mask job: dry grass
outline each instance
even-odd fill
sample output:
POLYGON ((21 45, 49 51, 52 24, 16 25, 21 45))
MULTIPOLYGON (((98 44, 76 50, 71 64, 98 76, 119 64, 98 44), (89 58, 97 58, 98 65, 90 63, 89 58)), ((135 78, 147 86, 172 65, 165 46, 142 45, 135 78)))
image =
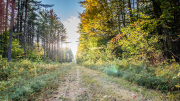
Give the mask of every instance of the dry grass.
POLYGON ((83 99, 93 100, 110 101, 114 100, 113 101, 117 100, 118 101, 163 101, 167 100, 164 94, 160 93, 160 92, 148 89, 138 86, 137 85, 124 80, 120 78, 109 76, 107 74, 96 71, 89 69, 81 67, 80 66, 81 80, 81 85, 86 87, 87 89, 87 91, 83 94, 78 96, 80 97, 77 97, 83 101, 85 100, 83 99))

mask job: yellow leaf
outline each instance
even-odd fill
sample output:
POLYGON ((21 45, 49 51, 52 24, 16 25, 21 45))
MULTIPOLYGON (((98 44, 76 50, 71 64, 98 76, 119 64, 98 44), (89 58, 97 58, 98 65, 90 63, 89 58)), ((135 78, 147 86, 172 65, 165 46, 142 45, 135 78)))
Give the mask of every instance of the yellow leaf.
POLYGON ((180 72, 179 71, 178 76, 180 76, 180 72))
POLYGON ((178 89, 180 86, 180 85, 175 85, 178 89))

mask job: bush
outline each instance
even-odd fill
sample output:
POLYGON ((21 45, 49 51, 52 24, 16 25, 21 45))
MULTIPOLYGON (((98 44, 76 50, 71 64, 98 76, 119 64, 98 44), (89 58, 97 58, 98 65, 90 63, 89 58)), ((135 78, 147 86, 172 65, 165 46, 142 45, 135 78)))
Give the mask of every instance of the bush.
MULTIPOLYGON (((56 64, 54 63, 47 64, 39 62, 32 62, 28 60, 22 60, 24 61, 17 62, 13 62, 7 63, 7 70, 11 72, 8 75, 8 79, 6 80, 1 80, 0 83, 0 100, 7 101, 11 101, 9 100, 18 101, 34 100, 36 99, 32 98, 32 95, 37 95, 42 89, 46 88, 50 89, 54 88, 55 80, 57 83, 58 79, 58 76, 62 75, 63 73, 69 69, 72 65, 73 64, 67 65, 68 64, 63 64, 63 69, 57 62, 56 64), (53 84, 53 88, 52 86, 53 84)), ((5 63, 1 64, 0 65, 5 65, 5 63)), ((0 60, 1 63, 4 61, 0 60)))
POLYGON ((3 59, 1 55, 0 56, 0 75, 1 73, 0 77, 0 81, 3 80, 7 80, 11 71, 10 72, 9 66, 9 62, 8 64, 7 59, 3 59))
POLYGON ((24 53, 24 48, 23 50, 19 44, 19 41, 17 39, 13 39, 12 44, 12 50, 11 48, 12 54, 11 55, 13 59, 17 59, 16 60, 22 57, 24 53))
POLYGON ((157 67, 149 66, 143 64, 143 61, 137 61, 136 59, 136 63, 133 59, 129 59, 127 60, 123 59, 122 61, 120 60, 115 60, 114 62, 110 63, 105 63, 101 65, 97 65, 86 62, 85 62, 84 66, 88 67, 88 68, 100 71, 112 76, 122 77, 122 78, 131 82, 133 82, 141 86, 145 86, 147 88, 153 89, 157 89, 163 92, 168 92, 174 90, 178 90, 179 81, 178 80, 179 76, 177 76, 179 72, 179 64, 167 64, 162 66, 162 64, 157 67), (158 72, 158 76, 157 74, 158 72), (165 72, 162 72, 163 71, 165 72))
POLYGON ((29 49, 27 52, 27 58, 32 61, 41 61, 43 59, 44 55, 44 51, 43 47, 39 46, 38 45, 37 43, 35 46, 35 49, 29 49))

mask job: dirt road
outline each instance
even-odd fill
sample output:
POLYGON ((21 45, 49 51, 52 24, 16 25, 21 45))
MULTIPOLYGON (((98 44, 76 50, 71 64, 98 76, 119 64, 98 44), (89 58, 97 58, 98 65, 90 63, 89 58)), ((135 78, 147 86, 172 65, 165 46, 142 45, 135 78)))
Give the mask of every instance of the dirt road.
MULTIPOLYGON (((136 92, 131 90, 129 90, 123 86, 121 86, 115 82, 112 82, 108 76, 106 74, 92 70, 78 66, 75 66, 71 71, 67 77, 61 82, 59 87, 58 87, 57 91, 54 92, 50 98, 46 99, 46 101, 149 101, 153 99, 156 100, 161 100, 159 99, 155 99, 152 97, 149 99, 145 98, 142 94, 140 89, 140 92, 136 92)), ((115 78, 115 80, 117 79, 118 81, 118 78, 115 78)))
POLYGON ((66 80, 62 81, 59 87, 55 93, 53 94, 51 98, 47 99, 49 101, 76 101, 76 97, 80 94, 81 88, 79 84, 80 78, 79 73, 80 75, 78 67, 75 68, 72 69, 72 70, 69 74, 65 79, 66 80))

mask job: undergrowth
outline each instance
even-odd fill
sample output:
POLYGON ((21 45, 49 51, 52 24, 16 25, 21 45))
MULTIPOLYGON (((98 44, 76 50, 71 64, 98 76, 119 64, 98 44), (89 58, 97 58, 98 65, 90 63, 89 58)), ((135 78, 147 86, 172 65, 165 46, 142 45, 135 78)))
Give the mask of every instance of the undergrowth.
POLYGON ((64 64, 62 65, 59 63, 52 62, 48 64, 47 63, 39 62, 32 62, 28 60, 24 60, 17 62, 11 62, 7 63, 7 61, 1 59, 0 62, 1 67, 0 70, 1 75, 0 79, 0 98, 1 100, 10 101, 10 100, 17 101, 29 101, 37 99, 38 95, 40 95, 41 92, 45 90, 55 89, 58 84, 59 80, 59 76, 63 76, 65 72, 67 72, 72 66, 72 64, 64 64))
POLYGON ((124 60, 116 60, 112 62, 108 62, 100 64, 84 63, 83 66, 84 66, 91 69, 100 71, 112 76, 119 77, 123 78, 125 80, 129 81, 129 82, 138 84, 139 86, 143 86, 149 89, 151 89, 158 90, 167 95, 166 97, 170 100, 179 100, 180 92, 179 87, 178 89, 180 82, 180 77, 178 73, 179 73, 180 69, 180 65, 177 63, 173 63, 169 64, 166 62, 159 64, 155 67, 156 66, 149 65, 149 66, 144 64, 143 61, 136 61, 128 60, 122 59, 124 60))
MULTIPOLYGON (((83 68, 83 66, 81 72, 82 76, 82 82, 83 86, 89 87, 88 88, 88 95, 92 93, 90 92, 98 92, 102 91, 101 96, 102 94, 101 98, 106 97, 108 98, 105 100, 109 101, 109 97, 111 96, 115 96, 112 98, 116 98, 117 101, 137 101, 145 101, 143 100, 152 101, 167 101, 166 95, 158 91, 153 90, 149 89, 146 89, 146 88, 142 86, 138 86, 137 84, 133 83, 130 82, 121 78, 116 77, 108 75, 105 73, 104 73, 97 71, 91 70, 87 68, 83 68), (95 86, 91 87, 90 85, 92 84, 95 83, 95 85, 100 85, 99 87, 95 86), (134 97, 135 96, 137 97, 134 97)), ((80 97, 83 98, 83 95, 80 97)), ((104 99, 103 101, 105 101, 104 99)))

